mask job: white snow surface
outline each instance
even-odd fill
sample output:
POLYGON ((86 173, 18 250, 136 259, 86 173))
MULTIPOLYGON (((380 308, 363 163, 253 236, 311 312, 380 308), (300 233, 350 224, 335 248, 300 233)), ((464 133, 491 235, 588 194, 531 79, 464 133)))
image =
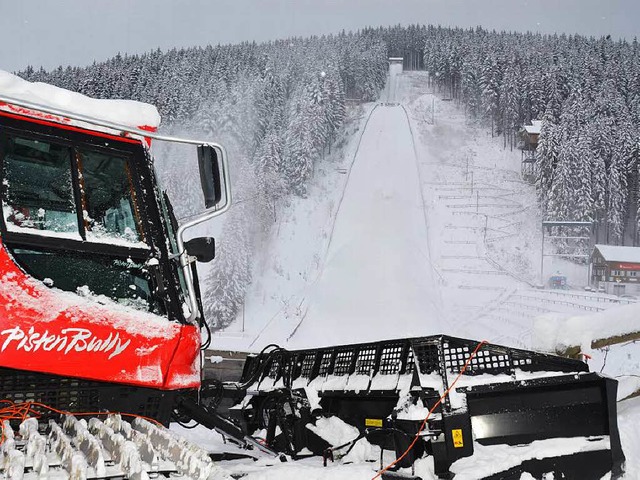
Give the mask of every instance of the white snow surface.
MULTIPOLYGON (((96 99, 74 92, 51 85, 38 82, 29 82, 5 71, 0 70, 0 95, 37 104, 54 109, 67 111, 86 116, 90 116, 105 121, 129 127, 137 128, 142 126, 156 128, 160 125, 160 116, 155 106, 137 101, 128 100, 96 99)), ((0 108, 7 109, 5 105, 0 108)))
POLYGON ((91 311, 94 324, 107 324, 133 335, 143 335, 148 338, 156 338, 160 341, 171 337, 180 326, 154 313, 134 309, 116 302, 102 295, 95 295, 88 291, 88 286, 78 286, 79 294, 45 287, 37 280, 28 278, 19 280, 17 273, 9 272, 0 277, 0 292, 8 301, 25 304, 31 304, 35 309, 33 298, 37 296, 39 309, 37 316, 40 324, 56 321, 61 314, 68 312, 70 321, 77 321, 76 311, 91 311), (109 315, 107 320, 106 306, 110 314, 115 313, 119 315, 115 321, 113 315, 109 315), (22 287, 23 283, 31 288, 30 293, 22 287))
POLYGON ((637 427, 640 422, 640 396, 632 399, 627 400, 618 403, 618 424, 619 424, 622 447, 626 457, 625 473, 624 478, 628 480, 640 478, 640 429, 637 427))
MULTIPOLYGON (((82 241, 82 238, 77 231, 69 232, 61 232, 53 230, 35 230, 32 228, 23 227, 10 222, 6 222, 7 231, 31 235, 36 235, 39 237, 44 237, 75 240, 82 241)), ((119 237, 107 234, 103 235, 97 235, 93 232, 87 232, 87 240, 93 243, 98 243, 117 246, 123 246, 150 250, 150 246, 141 241, 130 240, 124 237, 119 237)))
POLYGON ((317 282, 310 288, 307 309, 290 341, 293 345, 306 346, 329 345, 343 342, 346 337, 363 341, 437 334, 443 330, 441 308, 437 293, 435 275, 430 265, 428 238, 415 155, 405 112, 400 106, 377 108, 372 112, 341 201, 324 263, 321 267, 317 282))
MULTIPOLYGON (((307 427, 322 438, 328 441, 331 445, 338 446, 343 445, 351 441, 359 435, 358 429, 348 424, 336 417, 331 417, 327 418, 321 418, 316 421, 316 425, 310 424, 307 427)), ((343 457, 343 462, 358 462, 373 461, 379 458, 380 454, 380 448, 371 444, 365 439, 360 439, 353 447, 350 452, 343 457)), ((345 448, 344 453, 347 453, 345 448)))
POLYGON ((531 125, 525 125, 524 128, 527 133, 532 134, 541 134, 542 122, 541 120, 533 120, 531 125))
POLYGON ((582 437, 577 437, 570 439, 550 439, 535 441, 529 444, 515 446, 503 445, 483 446, 474 442, 474 454, 470 457, 465 457, 457 461, 451 466, 451 470, 455 475, 456 480, 473 480, 491 475, 497 471, 504 471, 519 465, 522 461, 560 456, 573 453, 608 449, 610 445, 608 437, 597 439, 582 437))
POLYGON ((596 247, 602 255, 605 261, 621 262, 640 263, 640 247, 609 245, 604 245, 598 244, 594 246, 596 247))
POLYGON ((566 318, 557 314, 549 314, 537 318, 535 322, 534 347, 540 350, 559 351, 572 346, 580 346, 581 352, 589 356, 588 362, 591 370, 615 377, 618 381, 618 400, 622 400, 640 391, 640 321, 640 304, 631 304, 589 315, 583 315, 566 318), (592 343, 597 340, 602 340, 633 333, 637 334, 623 341, 599 348, 592 348, 592 343))
POLYGON ((568 318, 558 318, 558 315, 551 314, 538 317, 535 322, 535 347, 547 351, 559 350, 572 346, 581 346, 583 352, 590 353, 592 349, 591 345, 594 340, 605 339, 629 333, 640 333, 640 304, 634 303, 588 315, 572 316, 568 318))

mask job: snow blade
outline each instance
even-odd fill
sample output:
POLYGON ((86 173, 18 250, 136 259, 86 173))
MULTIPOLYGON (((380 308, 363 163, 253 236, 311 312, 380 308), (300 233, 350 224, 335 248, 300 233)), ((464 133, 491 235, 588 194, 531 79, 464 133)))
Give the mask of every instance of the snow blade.
POLYGON ((614 479, 620 477, 625 459, 621 448, 616 417, 616 401, 617 381, 592 373, 579 375, 540 378, 527 381, 502 383, 469 387, 463 390, 466 395, 468 413, 476 443, 487 446, 503 444, 510 445, 532 444, 536 441, 540 446, 548 439, 586 439, 579 443, 581 451, 560 455, 563 448, 571 448, 572 441, 568 440, 565 447, 558 443, 551 443, 546 457, 539 453, 539 458, 528 459, 519 466, 489 477, 493 479, 519 477, 525 471, 540 478, 544 473, 553 472, 556 478, 601 478, 609 471, 614 479))
MULTIPOLYGON (((396 453, 397 459, 409 450, 391 470, 410 467, 417 458, 428 454, 433 457, 435 473, 441 478, 451 478, 475 460, 490 459, 507 451, 508 462, 483 462, 494 470, 477 473, 479 478, 498 479, 519 478, 524 471, 539 479, 551 471, 559 478, 601 479, 609 471, 614 479, 621 476, 624 462, 617 425, 616 406, 617 381, 589 372, 586 363, 572 359, 446 336, 432 336, 295 351, 278 348, 266 354, 248 357, 241 384, 250 394, 231 410, 247 432, 264 429, 276 410, 264 407, 273 404, 272 398, 287 398, 281 406, 287 414, 280 414, 279 429, 286 438, 295 438, 295 418, 303 418, 305 426, 321 416, 334 416, 358 428, 369 442, 396 453)), ((287 454, 306 448, 315 451, 302 441, 288 441, 287 454)), ((283 442, 271 437, 267 442, 277 450, 283 442)))

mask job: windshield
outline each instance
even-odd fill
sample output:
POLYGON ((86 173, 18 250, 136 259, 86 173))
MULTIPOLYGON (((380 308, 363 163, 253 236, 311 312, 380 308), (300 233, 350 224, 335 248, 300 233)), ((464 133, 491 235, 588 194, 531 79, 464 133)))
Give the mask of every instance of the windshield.
POLYGON ((12 250, 13 256, 28 273, 44 282, 47 286, 74 292, 83 296, 89 296, 104 304, 107 299, 126 306, 159 314, 164 312, 162 306, 152 294, 152 287, 145 265, 130 258, 125 260, 102 255, 89 254, 81 254, 77 252, 54 252, 43 249, 28 249, 16 248, 12 250))
POLYGON ((156 288, 162 281, 161 267, 157 265, 147 266, 153 244, 143 228, 143 210, 134 182, 132 169, 133 153, 103 148, 36 135, 14 134, 5 129, 0 133, 2 169, 2 209, 7 246, 18 264, 30 275, 51 287, 113 301, 136 309, 166 314, 166 308, 154 292, 164 292, 167 288, 156 288))
POLYGON ((140 247, 145 246, 128 159, 125 155, 73 147, 39 139, 6 135, 6 151, 3 162, 4 168, 3 208, 4 218, 9 231, 23 231, 45 235, 65 233, 70 237, 80 237, 87 240, 140 247), (78 181, 74 187, 74 177, 78 181))

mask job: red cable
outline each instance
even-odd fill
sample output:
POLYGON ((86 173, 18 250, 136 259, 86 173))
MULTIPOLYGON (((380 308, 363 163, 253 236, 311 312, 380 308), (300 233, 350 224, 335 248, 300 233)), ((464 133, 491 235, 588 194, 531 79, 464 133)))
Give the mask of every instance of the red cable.
POLYGON ((375 480, 403 459, 405 458, 417 442, 420 437, 420 433, 423 431, 427 424, 427 422, 433 412, 449 394, 457 382, 465 372, 472 360, 483 345, 488 344, 488 341, 482 340, 476 347, 466 361, 462 368, 453 382, 440 397, 436 403, 431 408, 422 423, 412 442, 402 454, 401 456, 379 471, 377 473, 371 480, 375 480))

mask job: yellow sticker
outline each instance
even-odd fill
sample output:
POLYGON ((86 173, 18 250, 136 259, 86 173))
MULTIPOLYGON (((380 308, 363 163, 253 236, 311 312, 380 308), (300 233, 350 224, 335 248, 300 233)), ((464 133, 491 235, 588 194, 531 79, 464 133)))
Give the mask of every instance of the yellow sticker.
POLYGON ((463 440, 462 429, 454 429, 451 431, 453 442, 454 448, 463 448, 464 444, 463 440))
POLYGON ((383 425, 383 420, 381 419, 372 419, 366 418, 365 421, 365 426, 368 427, 382 427, 383 425))

